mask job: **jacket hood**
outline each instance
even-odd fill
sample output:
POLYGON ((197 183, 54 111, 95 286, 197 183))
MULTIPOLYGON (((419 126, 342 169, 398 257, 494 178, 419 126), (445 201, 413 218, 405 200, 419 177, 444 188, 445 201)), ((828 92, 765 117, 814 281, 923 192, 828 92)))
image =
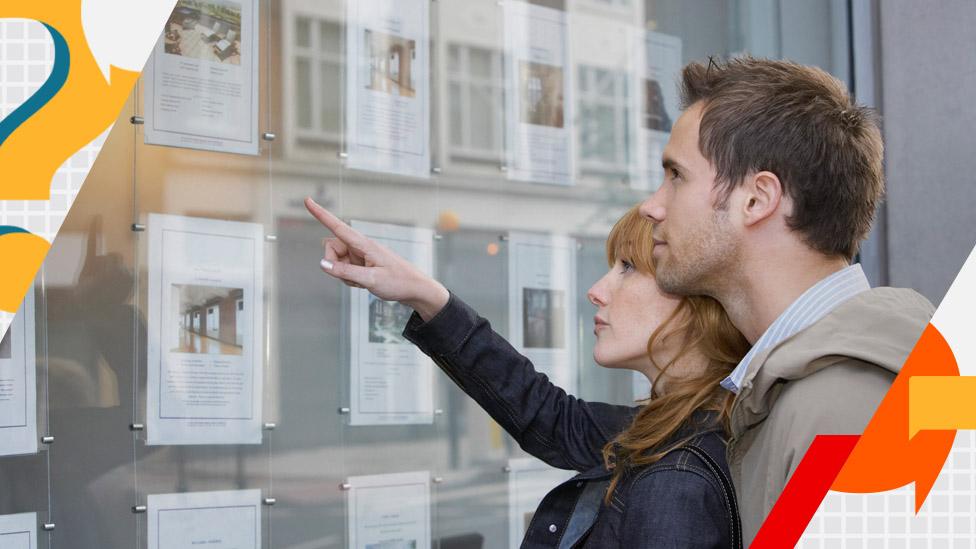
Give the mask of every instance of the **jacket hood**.
POLYGON ((934 307, 928 300, 913 290, 883 287, 865 291, 842 303, 820 320, 755 357, 749 366, 733 412, 733 433, 739 433, 765 419, 777 396, 783 381, 796 381, 839 362, 852 359, 897 374, 934 313, 934 307))

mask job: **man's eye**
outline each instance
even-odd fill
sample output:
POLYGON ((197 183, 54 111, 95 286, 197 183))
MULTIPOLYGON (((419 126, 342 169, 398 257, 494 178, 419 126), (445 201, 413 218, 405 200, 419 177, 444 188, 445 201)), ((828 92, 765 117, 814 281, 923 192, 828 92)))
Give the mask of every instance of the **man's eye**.
POLYGON ((680 174, 679 173, 676 169, 672 168, 669 169, 669 174, 672 180, 678 179, 680 178, 680 174))

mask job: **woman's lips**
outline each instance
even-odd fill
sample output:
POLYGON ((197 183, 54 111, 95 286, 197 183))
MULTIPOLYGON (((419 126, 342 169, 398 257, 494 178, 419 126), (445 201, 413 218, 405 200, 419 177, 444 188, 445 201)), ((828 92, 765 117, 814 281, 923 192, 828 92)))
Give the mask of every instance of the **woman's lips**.
POLYGON ((609 325, 606 321, 596 315, 594 318, 594 334, 602 328, 609 326, 609 325))

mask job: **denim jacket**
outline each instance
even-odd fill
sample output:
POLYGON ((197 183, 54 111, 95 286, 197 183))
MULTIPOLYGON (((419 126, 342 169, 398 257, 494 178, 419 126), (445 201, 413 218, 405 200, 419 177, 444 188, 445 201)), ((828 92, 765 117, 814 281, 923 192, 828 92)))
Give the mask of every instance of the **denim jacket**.
POLYGON ((602 447, 627 428, 640 408, 580 400, 552 384, 544 374, 536 372, 531 363, 491 328, 489 323, 452 293, 447 306, 426 323, 414 312, 402 334, 428 355, 458 386, 481 405, 527 452, 557 468, 575 470, 580 473, 545 495, 527 529, 521 548, 729 548, 741 546, 738 516, 725 458, 725 442, 721 430, 714 424, 678 435, 694 435, 687 448, 674 450, 650 466, 627 469, 612 494, 608 505, 602 501, 612 473, 604 467, 602 447))

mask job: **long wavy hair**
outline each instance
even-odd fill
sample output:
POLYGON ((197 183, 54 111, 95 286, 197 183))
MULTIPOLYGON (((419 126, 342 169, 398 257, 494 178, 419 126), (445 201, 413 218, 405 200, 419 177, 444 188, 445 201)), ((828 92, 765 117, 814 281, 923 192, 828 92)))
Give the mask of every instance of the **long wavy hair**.
MULTIPOLYGON (((649 337, 647 351, 652 363, 659 371, 658 380, 678 361, 694 351, 708 362, 703 371, 696 375, 669 377, 665 392, 659 393, 655 383, 648 398, 638 401, 644 404, 629 427, 602 449, 606 467, 615 471, 605 497, 607 502, 625 470, 655 463, 671 450, 686 444, 703 425, 690 425, 696 411, 710 412, 725 431, 729 430, 729 413, 734 395, 720 386, 720 382, 726 378, 749 349, 748 341, 732 324, 721 305, 713 298, 701 296, 683 297, 676 309, 649 337), (663 364, 658 363, 652 351, 659 345, 674 340, 678 351, 663 364), (673 440, 684 426, 696 427, 688 436, 678 440, 673 440)), ((638 272, 654 277, 652 224, 640 215, 635 205, 614 226, 607 240, 607 259, 611 268, 619 258, 629 261, 638 272)))

